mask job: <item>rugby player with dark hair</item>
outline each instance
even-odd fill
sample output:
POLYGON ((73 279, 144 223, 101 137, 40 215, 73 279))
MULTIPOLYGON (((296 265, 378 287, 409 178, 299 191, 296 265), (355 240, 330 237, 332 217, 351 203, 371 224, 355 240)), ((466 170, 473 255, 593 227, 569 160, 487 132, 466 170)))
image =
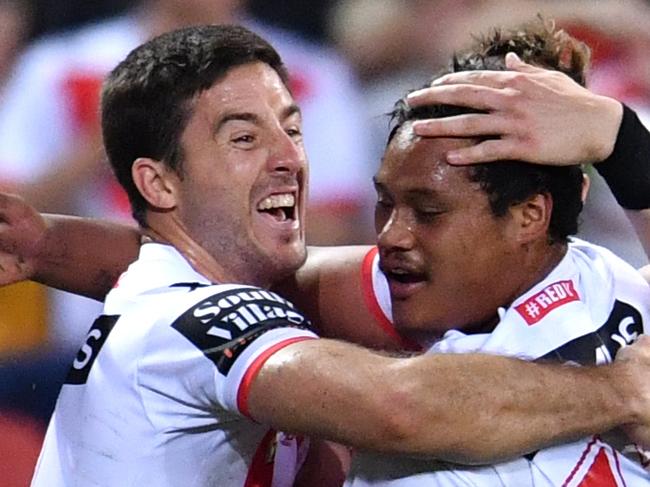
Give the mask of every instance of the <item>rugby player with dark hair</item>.
MULTIPOLYGON (((189 442, 186 427, 165 428, 165 418, 184 417, 173 410, 176 405, 198 420, 189 428, 213 440, 222 434, 220 417, 197 413, 211 408, 210 388, 198 399, 187 396, 199 382, 183 382, 180 396, 174 367, 195 362, 201 378, 211 369, 220 388, 216 401, 229 418, 238 413, 285 430, 326 437, 362 448, 418 453, 456 462, 494 461, 618 425, 637 424, 637 440, 646 441, 648 391, 644 378, 648 352, 642 347, 626 347, 623 360, 606 367, 569 368, 534 364, 491 356, 442 354, 397 360, 330 340, 312 340, 304 318, 289 304, 261 289, 233 291, 214 284, 234 282, 263 287, 274 286, 304 305, 322 335, 353 339, 374 347, 420 348, 452 327, 472 326, 479 332, 494 324, 498 306, 508 306, 525 288, 504 294, 502 284, 490 290, 483 281, 483 295, 462 295, 438 307, 427 301, 438 287, 424 252, 418 262, 403 257, 410 242, 423 243, 412 227, 433 232, 441 212, 434 208, 416 208, 426 197, 422 187, 406 198, 390 181, 409 181, 409 173, 401 170, 400 142, 412 161, 428 162, 428 152, 415 147, 439 144, 434 162, 460 143, 438 140, 412 142, 400 129, 377 177, 379 246, 386 279, 382 285, 375 251, 366 248, 314 249, 305 265, 291 278, 302 261, 300 229, 305 168, 301 158, 297 113, 282 83, 282 74, 266 61, 248 61, 225 70, 180 100, 180 131, 157 138, 162 145, 148 149, 145 144, 130 154, 134 185, 145 200, 146 243, 140 260, 121 278, 106 302, 106 316, 94 325, 78 358, 81 375, 65 386, 57 409, 69 408, 69 419, 84 401, 63 399, 79 394, 90 400, 94 387, 129 387, 130 380, 102 381, 103 373, 128 379, 129 368, 112 357, 132 334, 142 334, 135 318, 159 312, 172 317, 156 321, 169 337, 153 335, 153 343, 163 349, 146 348, 144 381, 128 395, 146 394, 147 413, 168 443, 158 443, 151 431, 133 431, 155 442, 151 465, 155 468, 155 451, 189 442), (154 263, 178 251, 186 264, 182 282, 162 280, 135 300, 142 288, 134 279, 149 259, 154 263), (282 308, 264 320, 245 319, 251 308, 235 312, 231 307, 260 298, 259 307, 282 308), (275 177, 284 181, 287 176, 297 182, 300 189, 265 192, 275 177), (234 103, 251 103, 245 109, 219 115, 228 94, 234 103), (264 154, 265 164, 245 171, 250 152, 264 154), (181 163, 173 169, 167 161, 174 160, 173 136, 180 137, 181 163), (186 352, 167 355, 162 346, 174 337, 186 352), (233 137, 220 146, 219 131, 231 124, 233 137), (189 306, 166 312, 177 297, 189 306), (256 353, 260 346, 261 361, 237 362, 256 353), (386 199, 400 194, 398 211, 386 199), (134 314, 124 306, 141 300, 134 314), (286 327, 289 338, 272 338, 286 327), (387 318, 391 307, 397 331, 387 318), (453 323, 454 312, 465 319, 453 323), (500 302, 486 305, 498 295, 500 302)), ((44 222, 6 196, 4 220, 24 230, 12 238, 5 230, 3 246, 13 245, 21 273, 49 280, 98 297, 138 249, 135 231, 66 219, 44 222), (77 261, 88 250, 99 253, 95 262, 84 262, 84 275, 74 279, 61 266, 77 261)), ((550 195, 542 191, 508 212, 514 244, 525 247, 547 231, 552 208, 550 195)), ((494 215, 485 190, 458 171, 455 178, 474 189, 468 200, 491 231, 479 234, 489 242, 498 241, 502 216, 494 215)), ((197 68, 181 62, 173 49, 160 57, 162 86, 172 92, 177 83, 165 82, 166 75, 197 68)), ((148 102, 164 94, 145 91, 151 82, 144 77, 143 91, 115 91, 115 97, 148 102)), ((126 140, 108 135, 105 140, 138 146, 140 138, 132 125, 125 123, 119 132, 126 140)), ((471 247, 455 248, 456 253, 484 250, 480 262, 471 263, 472 255, 465 256, 467 270, 488 263, 489 250, 474 242, 471 247)), ((85 438, 73 439, 78 429, 67 438, 92 457, 90 427, 85 438)), ((283 445, 299 459, 300 443, 284 436, 268 445, 283 445)), ((158 131, 154 118, 141 117, 136 126, 145 133, 158 131)), ((114 475, 141 475, 146 469, 135 461, 114 475)), ((248 469, 255 467, 255 454, 241 459, 248 469)), ((104 400, 98 407, 110 414, 115 403, 104 400)), ((242 418, 242 430, 252 433, 253 424, 242 418)), ((110 106, 111 86, 109 81, 103 110, 110 106)), ((125 74, 116 69, 112 79, 116 86, 125 74)), ((80 464, 69 463, 66 471, 73 476, 80 464)), ((559 250, 545 261, 550 272, 559 250)), ((280 470, 294 473, 297 462, 280 470)), ((62 421, 56 413, 51 431, 62 421)), ((202 465, 207 476, 215 466, 202 465)), ((442 283, 452 283, 446 270, 442 283)), ((153 265, 148 281, 157 275, 153 265)), ((108 155, 122 153, 108 147, 108 155)), ((190 462, 185 470, 199 468, 190 462)), ((443 247, 452 251, 453 241, 443 247)), ((133 409, 135 418, 144 412, 133 409)))

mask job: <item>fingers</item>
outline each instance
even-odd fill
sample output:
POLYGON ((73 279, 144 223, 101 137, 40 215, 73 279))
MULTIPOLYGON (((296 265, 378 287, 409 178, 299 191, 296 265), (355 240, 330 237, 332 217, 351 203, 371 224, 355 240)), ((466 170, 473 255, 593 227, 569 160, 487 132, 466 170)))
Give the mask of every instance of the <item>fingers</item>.
POLYGON ((497 114, 465 114, 436 119, 418 120, 413 123, 413 128, 416 135, 424 137, 481 137, 495 135, 502 135, 511 133, 515 130, 510 120, 503 117, 497 114))
POLYGON ((488 87, 497 89, 501 89, 507 86, 512 76, 512 72, 504 71, 497 71, 477 70, 475 71, 466 71, 447 74, 433 81, 432 86, 439 86, 465 84, 488 87))
POLYGON ((25 263, 13 255, 0 252, 0 286, 2 286, 15 283, 25 278, 27 274, 25 272, 25 263))
POLYGON ((545 71, 545 69, 534 66, 525 62, 521 60, 517 54, 513 52, 507 53, 505 58, 506 68, 512 70, 525 73, 540 73, 545 71))
POLYGON ((650 336, 646 335, 640 335, 634 344, 621 348, 616 355, 616 361, 641 360, 647 361, 650 365, 650 336))
POLYGON ((0 222, 10 222, 17 216, 21 214, 26 206, 26 204, 22 198, 16 195, 0 192, 0 222))
POLYGON ((523 61, 514 52, 510 52, 505 56, 506 67, 509 71, 491 71, 487 70, 465 71, 446 74, 436 79, 432 82, 432 86, 450 85, 457 84, 468 84, 479 85, 499 89, 504 88, 510 85, 511 81, 515 75, 512 71, 531 74, 548 72, 546 69, 534 66, 523 61))
POLYGON ((11 203, 13 196, 10 195, 6 193, 0 192, 0 216, 9 208, 11 208, 11 203))
POLYGON ((465 165, 489 162, 501 160, 506 160, 519 159, 513 155, 517 150, 517 142, 512 139, 496 139, 494 140, 487 140, 471 146, 447 152, 446 157, 447 162, 452 165, 465 165))
POLYGON ((412 107, 435 104, 442 104, 469 107, 480 110, 492 111, 500 108, 506 105, 511 98, 516 95, 515 91, 509 88, 503 89, 496 89, 491 87, 468 84, 454 84, 450 85, 444 85, 434 86, 413 92, 407 96, 408 105, 412 107))

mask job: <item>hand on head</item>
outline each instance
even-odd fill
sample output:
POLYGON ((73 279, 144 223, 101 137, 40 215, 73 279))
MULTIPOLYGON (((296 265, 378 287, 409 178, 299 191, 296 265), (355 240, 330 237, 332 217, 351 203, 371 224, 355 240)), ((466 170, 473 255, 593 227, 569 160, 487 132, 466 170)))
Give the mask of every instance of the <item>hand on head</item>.
POLYGON ((447 152, 447 159, 450 164, 468 164, 502 160, 520 160, 533 163, 557 165, 567 165, 601 161, 612 152, 622 116, 622 105, 616 100, 595 94, 584 88, 563 73, 534 66, 521 61, 517 55, 511 52, 506 57, 507 71, 468 71, 451 73, 434 80, 431 87, 414 92, 408 96, 408 105, 445 104, 471 107, 485 112, 417 122, 414 127, 417 134, 426 137, 490 137, 472 146, 447 152))

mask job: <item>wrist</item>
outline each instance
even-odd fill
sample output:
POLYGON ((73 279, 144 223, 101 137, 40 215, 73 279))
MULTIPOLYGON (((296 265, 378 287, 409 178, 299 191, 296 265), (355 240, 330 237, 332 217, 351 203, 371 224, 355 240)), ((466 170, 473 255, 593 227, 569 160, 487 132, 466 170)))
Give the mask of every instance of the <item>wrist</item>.
POLYGON ((650 208, 650 133, 639 120, 635 112, 628 107, 623 105, 623 113, 614 148, 609 157, 594 166, 607 183, 612 193, 623 208, 637 210, 650 208))
POLYGON ((612 364, 604 367, 598 368, 607 372, 607 378, 605 379, 611 387, 611 394, 612 400, 611 404, 612 410, 616 416, 616 426, 621 426, 629 424, 640 424, 644 415, 643 404, 639 397, 639 388, 635 383, 637 372, 633 364, 627 361, 617 361, 612 364))
POLYGON ((66 245, 62 245, 57 241, 56 228, 57 230, 56 219, 53 215, 42 215, 39 222, 40 226, 35 233, 35 238, 33 238, 33 243, 29 250, 26 260, 29 264, 25 272, 29 275, 26 277, 41 283, 43 280, 43 276, 47 275, 49 266, 64 259, 66 245))
POLYGON ((599 140, 595 142, 595 146, 591 158, 594 164, 598 164, 611 156, 614 151, 617 139, 621 126, 624 111, 622 103, 612 98, 604 96, 596 96, 594 106, 594 116, 601 120, 602 129, 599 134, 599 140))

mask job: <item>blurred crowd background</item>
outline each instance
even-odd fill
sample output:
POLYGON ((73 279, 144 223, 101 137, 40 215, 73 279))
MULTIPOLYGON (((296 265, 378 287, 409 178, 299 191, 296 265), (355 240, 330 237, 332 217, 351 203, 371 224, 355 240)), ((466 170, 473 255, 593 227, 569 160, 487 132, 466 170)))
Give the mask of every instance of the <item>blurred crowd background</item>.
MULTIPOLYGON (((280 51, 290 71, 292 89, 303 110, 305 139, 311 165, 308 241, 313 244, 369 243, 373 241, 372 214, 374 200, 370 179, 380 159, 388 132, 388 113, 395 101, 409 90, 423 85, 474 35, 494 27, 519 25, 540 13, 592 46, 593 65, 589 83, 592 90, 619 98, 635 108, 644 120, 650 121, 650 0, 95 0, 0 0, 0 189, 19 193, 42 211, 130 220, 127 201, 113 180, 102 152, 98 120, 98 92, 103 76, 136 45, 163 31, 198 23, 243 23, 264 36, 280 51)), ((100 309, 99 304, 27 283, 0 289, 0 485, 27 485, 59 387, 86 331, 100 309)), ((647 262, 636 237, 601 180, 588 168, 594 181, 582 222, 581 236, 609 247, 637 267, 647 262)))

